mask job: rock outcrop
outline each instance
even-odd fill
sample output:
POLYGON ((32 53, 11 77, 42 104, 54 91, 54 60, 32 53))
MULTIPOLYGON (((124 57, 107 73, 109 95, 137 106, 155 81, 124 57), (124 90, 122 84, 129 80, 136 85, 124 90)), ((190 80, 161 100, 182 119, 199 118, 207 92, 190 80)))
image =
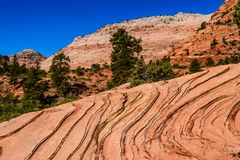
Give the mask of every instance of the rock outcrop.
MULTIPOLYGON (((35 51, 31 49, 27 49, 17 53, 16 56, 17 57, 20 64, 26 64, 27 67, 37 66, 35 65, 39 64, 47 59, 47 58, 38 52, 35 51)), ((10 58, 10 61, 14 60, 13 59, 13 55, 8 57, 10 58)))
POLYGON ((7 122, 0 123, 0 160, 30 160, 54 159, 58 160, 75 159, 87 160, 94 159, 116 160, 127 159, 135 159, 140 160, 145 159, 184 160, 188 159, 209 160, 236 160, 240 158, 240 124, 240 88, 239 84, 240 80, 240 64, 234 65, 216 67, 205 71, 168 81, 142 85, 131 89, 121 89, 109 91, 57 107, 44 110, 39 112, 29 113, 7 122))
POLYGON ((179 43, 175 43, 170 52, 171 58, 173 63, 181 65, 185 65, 189 64, 192 59, 195 58, 199 59, 204 63, 208 57, 212 57, 216 63, 219 59, 223 59, 227 56, 238 54, 240 49, 240 44, 239 46, 240 39, 239 30, 237 26, 233 20, 233 14, 235 6, 238 0, 229 0, 225 2, 221 6, 218 11, 211 16, 211 20, 207 22, 206 27, 207 28, 203 28, 194 34, 193 36, 186 39, 179 43))
MULTIPOLYGON (((86 36, 82 36, 75 39, 70 45, 55 54, 64 53, 69 56, 71 60, 71 65, 73 69, 80 65, 86 67, 92 66, 90 64, 98 63, 102 64, 110 61, 111 49, 111 45, 109 41, 112 33, 121 27, 125 28, 129 33, 138 38, 142 38, 142 43, 143 49, 142 54, 147 61, 161 57, 166 54, 170 51, 173 44, 179 43, 185 39, 192 37, 195 32, 203 21, 207 21, 210 19, 210 15, 190 14, 180 13, 174 16, 158 16, 154 17, 142 18, 134 20, 127 21, 120 23, 109 25, 99 30, 92 34, 86 36)), ((53 56, 42 63, 42 68, 48 69, 51 63, 53 56)))

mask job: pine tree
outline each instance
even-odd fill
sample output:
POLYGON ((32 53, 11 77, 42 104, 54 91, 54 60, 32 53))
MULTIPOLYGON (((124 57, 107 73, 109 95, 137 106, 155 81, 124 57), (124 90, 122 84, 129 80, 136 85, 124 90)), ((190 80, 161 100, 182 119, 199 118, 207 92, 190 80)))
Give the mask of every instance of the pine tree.
POLYGON ((14 55, 13 60, 13 62, 11 66, 9 71, 10 75, 10 81, 12 84, 16 84, 18 77, 20 74, 20 65, 16 56, 17 55, 14 55))
POLYGON ((56 87, 58 90, 61 96, 66 96, 66 95, 69 91, 69 89, 70 85, 68 81, 69 77, 68 75, 70 71, 70 67, 69 64, 70 60, 69 57, 62 53, 57 55, 53 58, 51 68, 50 66, 50 71, 49 71, 51 76, 52 82, 53 87, 56 87))
POLYGON ((47 89, 47 85, 45 81, 42 78, 46 76, 46 72, 42 70, 41 70, 39 66, 31 68, 30 68, 28 72, 27 71, 26 79, 24 82, 23 86, 24 94, 23 100, 24 106, 28 110, 33 110, 33 108, 38 108, 42 106, 44 102, 44 93, 47 89))
POLYGON ((119 28, 116 33, 113 34, 110 40, 111 44, 112 44, 113 50, 111 56, 111 66, 110 66, 112 73, 112 78, 110 82, 108 83, 108 87, 111 88, 126 83, 131 75, 132 70, 135 68, 137 58, 136 58, 134 54, 136 53, 140 53, 142 50, 141 44, 141 39, 137 39, 128 34, 125 29, 119 28))

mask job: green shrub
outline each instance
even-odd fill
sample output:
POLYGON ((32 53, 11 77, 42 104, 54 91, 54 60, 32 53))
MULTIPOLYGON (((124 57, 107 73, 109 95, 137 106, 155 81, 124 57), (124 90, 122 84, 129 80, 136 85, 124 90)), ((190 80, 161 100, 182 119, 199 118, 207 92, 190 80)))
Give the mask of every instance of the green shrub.
POLYGON ((199 72, 201 68, 201 64, 197 59, 193 59, 189 67, 189 71, 192 73, 199 72))
POLYGON ((90 70, 95 73, 101 70, 102 69, 100 64, 93 64, 92 63, 91 68, 90 70))
POLYGON ((22 106, 18 104, 14 104, 4 103, 5 104, 0 104, 0 122, 6 121, 16 117, 24 113, 24 111, 22 107, 20 107, 22 106))
POLYGON ((200 28, 198 28, 198 31, 206 29, 207 25, 207 22, 205 20, 203 23, 202 21, 200 28))
POLYGON ((11 93, 10 93, 3 97, 0 97, 0 122, 2 122, 8 120, 12 118, 14 118, 24 113, 24 111, 21 105, 19 105, 19 102, 18 97, 13 97, 15 96, 11 93))
POLYGON ((78 67, 77 68, 75 71, 78 76, 83 76, 85 71, 85 68, 84 68, 80 66, 78 67))
POLYGON ((148 64, 145 64, 142 58, 137 61, 136 69, 133 72, 130 79, 131 85, 134 86, 145 83, 158 82, 156 81, 167 80, 175 77, 176 75, 172 69, 172 68, 169 57, 164 57, 163 59, 152 62, 148 64))
POLYGON ((187 69, 189 67, 187 66, 183 66, 176 64, 175 65, 174 63, 173 68, 180 69, 187 69))
POLYGON ((231 59, 229 57, 225 57, 225 59, 223 61, 223 65, 226 65, 231 63, 231 59))
POLYGON ((240 0, 238 0, 238 2, 236 6, 235 5, 235 10, 233 14, 234 18, 234 23, 238 25, 236 26, 238 26, 240 30, 240 0))
POLYGON ((103 66, 104 69, 110 69, 110 66, 106 63, 104 63, 103 66))
POLYGON ((221 18, 222 18, 230 12, 228 11, 224 12, 223 12, 221 16, 221 18))
POLYGON ((208 57, 206 61, 206 66, 214 66, 215 64, 215 63, 211 57, 208 57))
POLYGON ((240 58, 239 55, 234 55, 230 56, 230 61, 232 64, 236 64, 240 62, 240 58))
POLYGON ((223 59, 220 59, 217 64, 218 65, 223 65, 224 61, 223 59))
POLYGON ((215 25, 221 25, 222 24, 220 20, 216 20, 218 21, 214 22, 215 25))
POLYGON ((211 45, 211 49, 214 49, 215 47, 218 43, 217 39, 215 38, 214 37, 213 42, 212 40, 210 47, 211 45))
POLYGON ((238 55, 232 55, 229 57, 225 57, 224 60, 222 59, 219 60, 217 64, 217 65, 221 65, 234 64, 240 63, 240 56, 238 55))

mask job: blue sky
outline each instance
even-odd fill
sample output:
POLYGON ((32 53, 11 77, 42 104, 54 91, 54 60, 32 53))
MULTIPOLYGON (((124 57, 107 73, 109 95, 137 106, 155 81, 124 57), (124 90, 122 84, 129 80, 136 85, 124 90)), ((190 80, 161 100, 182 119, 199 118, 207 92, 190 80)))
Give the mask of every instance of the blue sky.
POLYGON ((88 34, 94 32, 98 29, 108 24, 141 17, 159 15, 173 15, 179 12, 196 13, 208 14, 216 11, 224 0, 0 0, 0 54, 9 55, 25 49, 31 48, 47 56, 51 55, 60 49, 71 43, 75 37, 88 34))

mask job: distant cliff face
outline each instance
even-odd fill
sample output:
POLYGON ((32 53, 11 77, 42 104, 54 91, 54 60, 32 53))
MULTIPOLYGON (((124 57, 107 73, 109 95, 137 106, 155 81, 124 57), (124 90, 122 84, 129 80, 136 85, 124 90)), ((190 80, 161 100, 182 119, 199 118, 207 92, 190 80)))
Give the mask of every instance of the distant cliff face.
MULTIPOLYGON (((26 64, 27 68, 28 67, 36 66, 39 62, 39 64, 47 59, 46 57, 45 57, 41 54, 31 49, 28 49, 24 50, 16 54, 17 57, 20 64, 26 64)), ((11 62, 13 60, 13 56, 9 56, 11 62)))
MULTIPOLYGON (((134 20, 126 21, 120 23, 109 25, 99 30, 92 34, 85 36, 76 38, 70 45, 56 53, 65 53, 70 57, 71 61, 71 67, 75 68, 80 65, 87 67, 94 63, 105 63, 110 61, 111 49, 111 45, 109 41, 112 33, 116 31, 117 29, 122 27, 126 29, 129 33, 138 38, 142 39, 143 52, 141 53, 147 61, 149 60, 161 57, 167 54, 171 49, 172 45, 180 42, 193 36, 200 24, 204 21, 209 21, 211 16, 210 15, 190 14, 186 14, 180 13, 174 16, 160 16, 144 18, 134 20)), ((51 57, 41 64, 43 68, 48 69, 51 63, 52 57, 51 57)))
POLYGON ((180 43, 176 43, 173 47, 170 53, 171 53, 172 63, 176 63, 181 65, 185 65, 189 63, 193 58, 197 58, 204 62, 208 57, 212 57, 216 61, 230 55, 237 54, 239 53, 239 44, 240 38, 238 29, 237 25, 233 22, 233 14, 236 3, 237 5, 237 0, 229 0, 224 2, 222 6, 212 15, 210 20, 207 24, 205 28, 197 32, 191 37, 189 37, 180 43))

